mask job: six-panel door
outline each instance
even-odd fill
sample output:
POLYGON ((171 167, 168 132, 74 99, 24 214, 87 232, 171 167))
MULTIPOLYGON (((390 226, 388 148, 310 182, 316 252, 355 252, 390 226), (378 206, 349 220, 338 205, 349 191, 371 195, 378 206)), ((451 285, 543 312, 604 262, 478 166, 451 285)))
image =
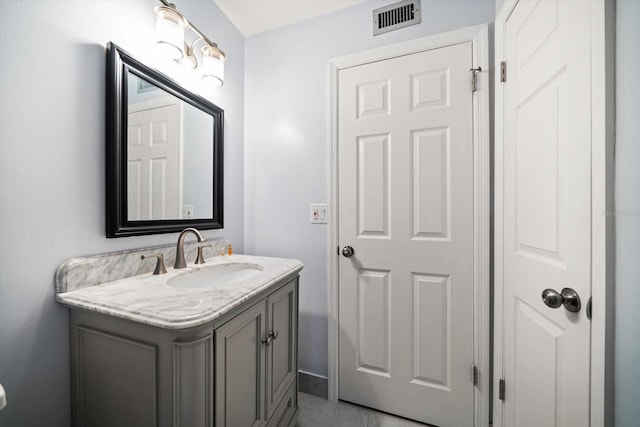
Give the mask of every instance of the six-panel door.
POLYGON ((473 403, 474 389, 471 373, 473 363, 474 239, 474 166, 471 73, 472 45, 468 42, 339 70, 339 203, 338 226, 340 247, 351 246, 354 251, 352 257, 340 256, 339 268, 339 398, 344 400, 431 424, 443 426, 471 426, 473 422, 473 403))

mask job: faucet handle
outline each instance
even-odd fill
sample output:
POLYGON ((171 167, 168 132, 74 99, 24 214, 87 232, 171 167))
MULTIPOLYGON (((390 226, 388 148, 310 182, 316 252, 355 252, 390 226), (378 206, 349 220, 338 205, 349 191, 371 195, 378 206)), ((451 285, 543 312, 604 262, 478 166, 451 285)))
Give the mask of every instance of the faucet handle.
POLYGON ((202 245, 198 245, 197 250, 197 255, 196 259, 195 264, 204 264, 205 260, 203 256, 203 249, 208 247, 212 247, 212 244, 204 244, 202 245))
POLYGON ((168 273, 164 265, 163 254, 161 253, 157 253, 155 254, 145 255, 141 255, 141 260, 143 260, 147 258, 157 258, 157 262, 153 274, 156 275, 164 274, 168 273))

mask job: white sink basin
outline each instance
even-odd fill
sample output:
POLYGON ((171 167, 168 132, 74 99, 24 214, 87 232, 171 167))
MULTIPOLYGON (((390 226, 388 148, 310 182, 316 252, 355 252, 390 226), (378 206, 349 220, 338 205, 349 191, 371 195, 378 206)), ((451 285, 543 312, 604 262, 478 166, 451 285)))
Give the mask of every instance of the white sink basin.
POLYGON ((187 271, 168 280, 166 285, 176 288, 211 288, 231 285, 239 282, 257 277, 262 274, 263 267, 257 264, 247 263, 229 263, 227 264, 213 265, 209 267, 203 267, 187 271))

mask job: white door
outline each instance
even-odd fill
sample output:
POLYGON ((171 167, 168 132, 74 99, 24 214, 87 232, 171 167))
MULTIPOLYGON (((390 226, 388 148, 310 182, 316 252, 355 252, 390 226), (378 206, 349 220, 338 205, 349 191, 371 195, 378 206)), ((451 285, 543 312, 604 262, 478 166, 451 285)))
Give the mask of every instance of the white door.
POLYGON ((175 219, 180 218, 180 151, 181 131, 180 108, 179 103, 160 107, 133 112, 128 114, 127 191, 128 209, 128 220, 138 220, 175 219))
POLYGON ((505 382, 504 427, 589 426, 590 342, 590 326, 585 307, 590 297, 591 243, 591 175, 590 22, 589 1, 540 0, 519 2, 506 22, 504 33, 507 77, 504 86, 504 230, 504 378, 505 382), (560 293, 563 288, 572 288, 579 295, 582 305, 579 312, 570 312, 563 306, 552 308, 543 303, 542 294, 546 288, 560 293))
POLYGON ((472 101, 471 81, 472 47, 469 42, 340 70, 338 76, 339 92, 338 165, 339 185, 339 247, 351 246, 355 253, 349 258, 341 256, 339 264, 339 398, 348 401, 439 426, 473 426, 473 389, 471 374, 473 359, 473 221, 474 209, 472 101))

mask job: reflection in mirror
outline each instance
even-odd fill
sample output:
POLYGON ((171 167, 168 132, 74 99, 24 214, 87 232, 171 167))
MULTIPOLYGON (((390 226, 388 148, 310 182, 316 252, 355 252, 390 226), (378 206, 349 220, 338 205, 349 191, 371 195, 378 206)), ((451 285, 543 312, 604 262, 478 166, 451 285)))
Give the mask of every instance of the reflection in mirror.
POLYGON ((107 108, 106 237, 115 237, 174 232, 190 227, 201 229, 223 228, 223 137, 224 111, 204 98, 188 91, 166 76, 141 63, 112 42, 107 47, 107 108))
POLYGON ((127 181, 128 220, 204 219, 212 217, 213 193, 213 147, 214 124, 213 117, 174 96, 128 70, 127 181))

